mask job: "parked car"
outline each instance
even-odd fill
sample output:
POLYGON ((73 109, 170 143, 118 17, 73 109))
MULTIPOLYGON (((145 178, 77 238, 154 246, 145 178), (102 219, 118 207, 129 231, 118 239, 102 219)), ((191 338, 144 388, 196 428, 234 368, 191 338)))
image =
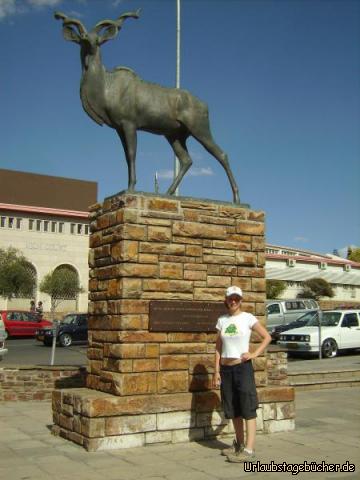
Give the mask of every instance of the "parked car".
MULTIPOLYGON (((65 315, 57 327, 57 342, 63 347, 69 347, 74 342, 82 342, 86 343, 88 338, 88 314, 84 313, 72 313, 65 315)), ((54 330, 53 328, 39 328, 36 333, 36 340, 43 342, 44 345, 48 346, 52 345, 54 330)))
POLYGON ((319 309, 318 303, 312 299, 302 299, 269 300, 266 301, 267 328, 270 332, 275 327, 279 325, 283 325, 293 321, 305 313, 310 310, 319 309))
MULTIPOLYGON (((323 357, 330 358, 336 356, 339 350, 354 349, 360 348, 360 310, 333 310, 322 312, 321 319, 321 348, 323 357)), ((303 327, 289 330, 281 334, 278 345, 285 347, 291 352, 312 353, 319 353, 319 312, 303 327)))
POLYGON ((0 361, 2 360, 4 355, 6 354, 8 350, 5 348, 5 344, 6 334, 4 323, 1 315, 0 317, 0 361))
POLYGON ((18 310, 4 310, 0 312, 5 328, 7 336, 15 337, 16 336, 34 336, 37 329, 52 325, 52 323, 44 318, 40 318, 37 314, 31 312, 18 310))
POLYGON ((289 330, 294 329, 305 326, 309 321, 313 319, 314 315, 317 315, 318 310, 311 310, 306 313, 300 316, 300 317, 293 321, 282 325, 279 325, 273 328, 270 332, 272 339, 273 342, 277 342, 279 339, 282 332, 289 330))

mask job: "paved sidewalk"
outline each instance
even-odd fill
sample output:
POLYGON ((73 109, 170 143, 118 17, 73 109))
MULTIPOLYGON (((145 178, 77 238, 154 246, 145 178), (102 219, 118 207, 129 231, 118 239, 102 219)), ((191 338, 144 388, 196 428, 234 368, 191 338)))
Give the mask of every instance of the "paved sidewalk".
POLYGON ((352 388, 304 392, 296 393, 297 428, 294 432, 257 436, 257 453, 260 462, 270 464, 271 460, 279 464, 285 461, 289 463, 322 462, 344 464, 347 460, 356 465, 355 473, 300 473, 296 476, 289 473, 246 473, 242 464, 230 464, 220 454, 221 442, 149 446, 123 450, 89 453, 72 443, 52 435, 49 430, 51 423, 51 406, 49 402, 12 402, 0 403, 0 479, 13 480, 130 480, 207 480, 249 478, 275 480, 293 478, 322 480, 327 479, 342 479, 351 480, 360 478, 360 388, 352 388))

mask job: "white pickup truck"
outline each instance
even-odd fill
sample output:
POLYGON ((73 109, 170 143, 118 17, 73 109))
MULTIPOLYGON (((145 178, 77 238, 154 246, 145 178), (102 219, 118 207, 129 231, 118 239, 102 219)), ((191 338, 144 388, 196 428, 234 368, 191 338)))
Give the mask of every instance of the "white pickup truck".
POLYGON ((283 300, 267 300, 266 304, 267 327, 270 332, 275 326, 286 324, 297 319, 299 317, 310 310, 319 309, 318 303, 312 299, 285 299, 283 300))

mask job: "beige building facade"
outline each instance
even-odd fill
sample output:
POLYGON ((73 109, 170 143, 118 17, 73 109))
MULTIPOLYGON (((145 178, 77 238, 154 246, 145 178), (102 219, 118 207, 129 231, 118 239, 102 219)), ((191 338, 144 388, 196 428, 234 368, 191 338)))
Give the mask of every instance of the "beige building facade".
POLYGON ((87 311, 88 305, 88 266, 89 226, 88 207, 97 201, 97 183, 5 170, 0 170, 0 248, 14 247, 20 251, 29 262, 29 267, 36 279, 37 286, 32 298, 16 298, 9 300, 0 297, 0 309, 20 308, 28 310, 31 299, 43 302, 45 312, 50 311, 50 297, 39 290, 39 286, 45 275, 54 270, 65 266, 76 273, 83 291, 75 298, 63 299, 58 306, 58 312, 77 311, 87 311))

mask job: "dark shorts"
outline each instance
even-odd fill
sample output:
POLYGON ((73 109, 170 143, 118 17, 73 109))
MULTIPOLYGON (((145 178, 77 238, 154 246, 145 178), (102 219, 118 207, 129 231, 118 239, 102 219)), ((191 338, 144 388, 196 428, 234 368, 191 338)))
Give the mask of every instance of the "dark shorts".
POLYGON ((221 393, 222 405, 225 417, 229 419, 240 417, 247 419, 257 418, 256 410, 258 407, 258 401, 255 382, 253 366, 251 361, 247 361, 233 366, 220 366, 221 384, 221 393))

